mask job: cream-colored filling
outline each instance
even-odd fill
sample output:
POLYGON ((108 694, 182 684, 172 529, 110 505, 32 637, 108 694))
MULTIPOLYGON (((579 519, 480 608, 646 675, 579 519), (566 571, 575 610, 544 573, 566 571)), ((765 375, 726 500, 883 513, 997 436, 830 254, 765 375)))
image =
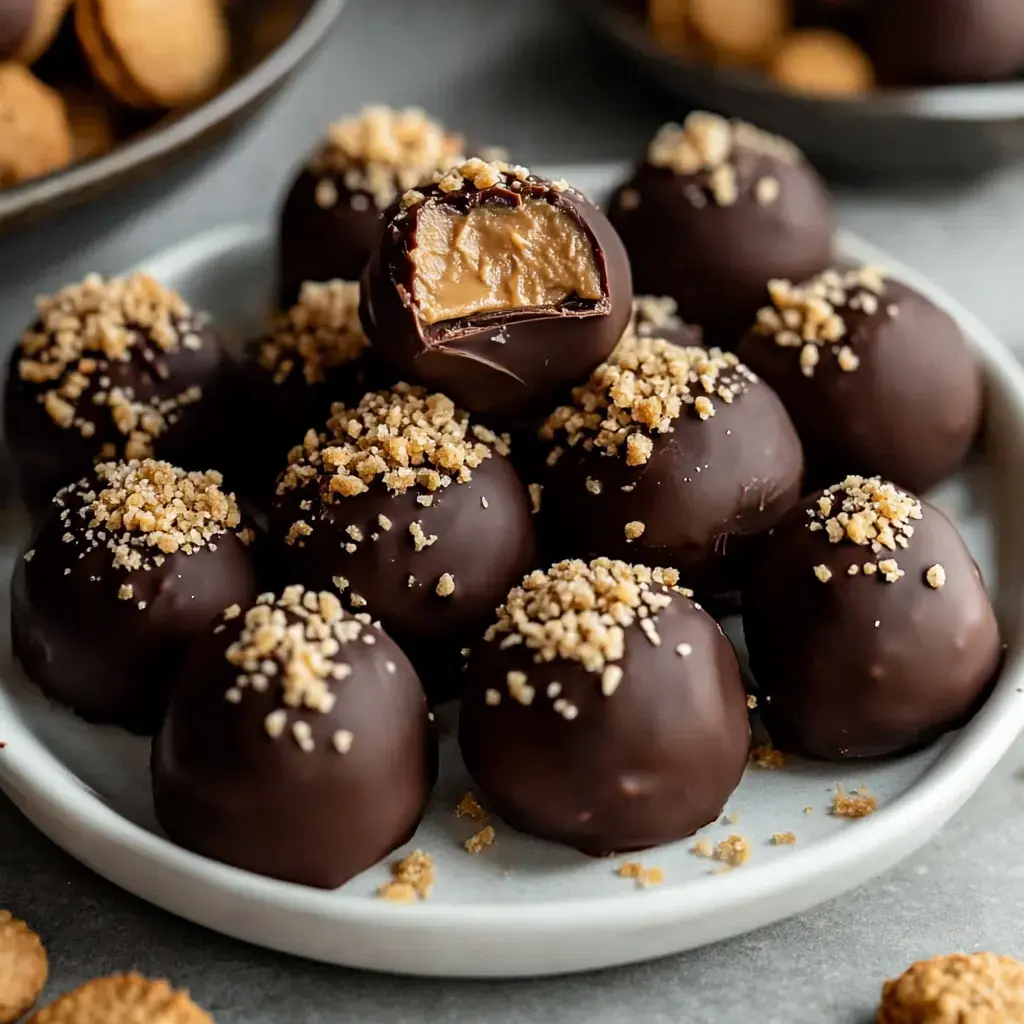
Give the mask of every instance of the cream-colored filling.
POLYGON ((465 214, 452 214, 430 203, 419 214, 416 248, 410 253, 415 268, 413 296, 421 322, 428 325, 483 313, 522 308, 556 306, 571 296, 597 301, 602 298, 601 280, 589 238, 573 216, 543 200, 527 200, 517 207, 480 206, 465 214))

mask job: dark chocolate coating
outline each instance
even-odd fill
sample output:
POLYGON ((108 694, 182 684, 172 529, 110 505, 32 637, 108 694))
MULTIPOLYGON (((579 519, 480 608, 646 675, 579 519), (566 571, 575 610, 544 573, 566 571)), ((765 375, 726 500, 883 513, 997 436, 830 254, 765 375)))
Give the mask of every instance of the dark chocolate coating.
POLYGON ((131 571, 113 566, 113 553, 103 544, 78 557, 79 546, 62 542, 66 528, 55 508, 43 521, 32 544, 32 560, 17 559, 11 590, 13 648, 28 677, 53 699, 67 705, 86 720, 120 725, 134 732, 150 734, 159 727, 170 686, 189 645, 209 621, 234 602, 248 607, 259 592, 249 553, 232 531, 215 538, 216 550, 206 546, 189 555, 179 552, 166 556, 163 565, 131 571), (133 599, 121 600, 117 593, 124 583, 133 585, 133 599))
POLYGON ((153 745, 152 780, 156 817, 172 841, 197 853, 256 873, 310 886, 334 889, 377 862, 412 837, 430 793, 436 745, 424 695, 411 663, 381 630, 363 627, 377 637, 373 646, 357 641, 343 645, 337 659, 353 666, 349 679, 330 684, 338 699, 327 714, 285 708, 279 686, 261 693, 247 689, 237 705, 224 699, 238 672, 225 658, 226 647, 238 637, 242 620, 235 620, 219 636, 210 631, 194 648, 174 689, 165 722, 153 745), (272 740, 263 725, 268 714, 280 708, 310 724, 315 749, 305 753, 289 733, 272 740), (337 729, 350 730, 354 738, 350 751, 341 755, 331 743, 337 729))
POLYGON ((830 543, 825 531, 810 532, 805 508, 813 507, 817 495, 801 503, 773 533, 742 592, 743 622, 751 670, 760 689, 758 709, 776 745, 827 759, 874 757, 897 753, 920 745, 961 724, 985 694, 999 666, 1001 649, 997 623, 978 568, 955 528, 941 512, 926 502, 908 546, 891 554, 907 575, 893 584, 884 581, 880 574, 847 576, 848 566, 877 559, 870 548, 848 542, 830 543), (946 571, 945 586, 933 590, 924 580, 928 568, 940 563, 946 571), (833 577, 824 584, 814 574, 816 564, 830 568, 833 577))
POLYGON ((377 237, 381 212, 370 193, 349 189, 344 182, 344 172, 330 171, 315 173, 305 166, 290 188, 280 212, 279 273, 279 304, 286 309, 297 302, 303 281, 358 280, 365 266, 377 237), (337 201, 327 209, 316 202, 317 184, 328 179, 337 191, 337 201))
POLYGON ((362 280, 360 316, 366 333, 382 357, 394 366, 400 377, 440 390, 468 412, 517 420, 548 411, 566 391, 580 381, 614 349, 631 316, 632 288, 629 263, 624 247, 605 215, 574 190, 554 191, 549 182, 533 177, 476 191, 468 182, 462 190, 446 193, 437 186, 419 187, 426 199, 461 215, 480 205, 516 206, 528 200, 545 200, 572 216, 588 235, 600 274, 604 296, 601 300, 568 299, 557 307, 498 311, 425 326, 419 320, 411 301, 413 266, 410 255, 416 244, 417 225, 423 202, 403 212, 398 201, 385 211, 377 244, 362 280))
POLYGON ((416 665, 429 696, 435 700, 450 695, 452 666, 460 663, 459 650, 480 636, 507 593, 534 565, 534 533, 528 493, 507 459, 495 453, 474 469, 469 483, 454 483, 433 493, 433 503, 427 508, 415 500, 426 492, 417 487, 393 496, 378 479, 365 493, 324 503, 316 482, 275 497, 270 510, 270 535, 276 550, 278 579, 302 582, 307 588, 337 591, 331 579, 340 575, 350 582, 342 598, 348 603, 353 593, 367 602, 353 607, 370 613, 404 649, 416 665), (300 518, 312 525, 312 533, 291 546, 283 541, 291 525, 300 518), (416 520, 437 541, 417 552, 408 528, 416 520), (452 596, 440 597, 434 592, 441 574, 452 573, 457 588, 452 596), (351 554, 343 546, 352 539, 344 532, 349 525, 357 525, 365 538, 351 554), (383 530, 377 521, 381 513, 393 522, 390 530, 383 530), (299 503, 311 500, 311 509, 303 510, 299 503))
POLYGON ((570 846, 592 856, 637 850, 681 839, 716 819, 743 774, 750 738, 746 699, 735 654, 716 622, 687 599, 675 594, 672 604, 657 614, 661 646, 653 646, 636 624, 627 628, 622 681, 611 697, 602 696, 601 675, 585 671, 580 662, 560 659, 536 665, 532 651, 522 644, 501 650, 500 637, 475 645, 468 661, 458 736, 466 765, 491 807, 504 821, 521 831, 570 846), (509 671, 523 671, 537 694, 527 707, 510 698, 505 683, 509 671), (577 706, 578 716, 570 721, 554 710, 545 690, 551 682, 561 683, 561 695, 577 706), (487 704, 484 693, 493 687, 503 695, 497 707, 487 704), (680 643, 690 644, 693 652, 684 659, 675 650, 680 643))
POLYGON ((36 0, 5 0, 0 6, 0 61, 10 60, 17 53, 32 28, 35 16, 36 0))
POLYGON ((63 428, 54 422, 39 400, 55 383, 36 384, 21 379, 18 370, 21 351, 16 347, 8 364, 4 408, 4 428, 23 498, 35 518, 45 513, 56 491, 87 474, 107 443, 115 445, 117 459, 123 456, 126 436, 118 430, 107 407, 92 404, 92 395, 115 388, 132 391, 137 402, 164 401, 178 396, 194 385, 203 389, 201 400, 180 407, 170 415, 176 418, 154 442, 154 456, 187 469, 203 470, 220 465, 226 454, 223 450, 225 407, 231 408, 228 360, 214 332, 206 328, 195 331, 204 339, 201 347, 195 350, 182 347, 167 353, 150 341, 139 341, 129 349, 127 361, 111 360, 101 371, 92 375, 77 405, 82 414, 96 423, 95 435, 85 439, 75 427, 63 428), (101 376, 109 378, 110 387, 99 385, 101 376))
POLYGON ((709 172, 681 176, 670 169, 643 163, 611 199, 609 216, 629 252, 636 292, 670 296, 676 300, 680 317, 703 328, 705 344, 733 348, 767 298, 766 285, 771 278, 806 279, 831 264, 834 222, 827 191, 815 171, 804 161, 792 163, 741 144, 734 151, 739 199, 733 206, 719 206, 711 195, 709 172), (758 180, 774 177, 781 185, 777 200, 765 206, 758 202, 754 192, 758 180), (639 196, 639 205, 631 209, 621 203, 623 189, 632 189, 639 196))
POLYGON ((979 368, 956 322, 928 299, 899 282, 889 279, 874 314, 843 308, 847 332, 839 344, 849 346, 861 362, 854 372, 842 372, 832 351, 825 347, 811 377, 804 376, 799 365, 800 348, 778 346, 773 337, 749 331, 739 347, 740 358, 772 385, 784 403, 802 439, 811 487, 825 485, 850 473, 877 475, 922 494, 960 466, 976 435, 982 414, 983 392, 979 368), (887 306, 896 303, 899 315, 890 317, 887 306))
POLYGON ((652 456, 643 466, 629 467, 622 452, 612 457, 597 448, 570 447, 545 474, 540 532, 552 558, 590 558, 602 556, 649 565, 662 565, 679 569, 682 584, 694 590, 699 600, 725 599, 737 589, 760 536, 783 516, 801 495, 803 456, 797 433, 779 399, 768 385, 758 380, 730 403, 715 401, 716 415, 703 422, 688 407, 669 433, 654 435, 652 456), (645 523, 641 537, 627 543, 624 527, 630 521, 645 523), (600 494, 592 494, 585 485, 588 477, 603 484, 600 494))
POLYGON ((989 81, 1013 76, 1024 69, 1024 6, 1016 0, 886 0, 878 5, 874 41, 871 49, 882 83, 896 85, 937 85, 989 81))

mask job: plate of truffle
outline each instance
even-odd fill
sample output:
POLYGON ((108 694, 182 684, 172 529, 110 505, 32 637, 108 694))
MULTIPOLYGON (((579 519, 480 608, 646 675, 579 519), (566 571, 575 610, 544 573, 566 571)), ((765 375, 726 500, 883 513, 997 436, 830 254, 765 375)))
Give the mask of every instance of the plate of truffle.
POLYGON ((528 976, 592 969, 674 953, 749 931, 843 893, 915 852, 972 793, 1024 726, 1022 502, 1024 371, 979 322, 918 275, 834 226, 827 192, 800 152, 780 138, 704 113, 661 129, 636 168, 550 168, 546 174, 464 153, 463 141, 420 111, 376 107, 340 121, 291 183, 273 223, 212 228, 119 277, 88 276, 38 301, 9 359, 3 422, 21 497, 4 511, 2 553, 12 578, 0 686, 0 784, 34 823, 78 859, 140 897, 201 924, 264 946, 343 965, 423 975, 528 976))

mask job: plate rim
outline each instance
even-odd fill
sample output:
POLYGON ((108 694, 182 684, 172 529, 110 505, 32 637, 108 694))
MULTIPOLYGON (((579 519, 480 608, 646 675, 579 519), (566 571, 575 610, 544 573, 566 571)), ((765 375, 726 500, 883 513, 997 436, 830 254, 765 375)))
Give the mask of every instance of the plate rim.
MULTIPOLYGON (((570 918, 574 930, 614 921, 622 931, 684 921, 759 903, 798 887, 809 887, 864 862, 883 860, 878 851, 902 850, 899 860, 924 844, 974 792, 1024 728, 1024 642, 1009 652, 993 694, 917 782, 874 814, 804 848, 797 847, 785 860, 755 865, 708 880, 702 877, 659 887, 655 898, 631 891, 528 902, 421 903, 413 913, 363 894, 325 902, 322 891, 260 876, 200 856, 121 816, 64 765, 22 722, 17 704, 0 678, 0 720, 5 722, 7 746, 0 753, 0 788, 16 791, 15 803, 35 824, 37 817, 61 823, 63 833, 82 833, 107 847, 127 847, 158 869, 172 872, 179 883, 213 887, 225 897, 331 924, 399 929, 403 935, 442 933, 449 929, 471 929, 523 934, 570 918)), ((1014 434, 1024 441, 1024 367, 978 319, 934 283, 852 233, 841 230, 836 235, 837 252, 860 262, 879 263, 955 316, 981 358, 988 378, 995 378, 1013 412, 1014 434)), ((173 259, 217 235, 221 247, 233 240, 256 243, 267 228, 228 222, 148 256, 142 264, 173 259)), ((206 924, 201 912, 182 910, 182 900, 162 891, 158 899, 123 880, 132 870, 111 865, 93 870, 172 913, 206 924)), ((565 169, 587 179, 606 174, 609 166, 589 164, 565 169)), ((39 826, 78 860, 82 857, 44 826, 39 826)))

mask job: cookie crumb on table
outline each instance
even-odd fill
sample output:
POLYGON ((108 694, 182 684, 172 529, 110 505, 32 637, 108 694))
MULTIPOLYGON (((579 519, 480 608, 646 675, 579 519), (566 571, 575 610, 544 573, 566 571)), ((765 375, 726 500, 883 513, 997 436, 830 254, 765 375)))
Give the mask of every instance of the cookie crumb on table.
POLYGON ((867 792, 863 785, 852 793, 846 793, 842 786, 837 783, 835 795, 832 802, 831 813, 834 816, 850 818, 861 818, 874 813, 877 809, 877 798, 867 792))
POLYGON ((772 838, 772 845, 794 845, 796 842, 796 837, 794 833, 790 832, 774 832, 772 838))
POLYGON ((486 825, 477 832, 472 835, 464 844, 466 851, 471 854, 478 854, 488 847, 492 846, 496 839, 496 834, 494 828, 490 825, 486 825))
POLYGON ((410 903, 429 898, 435 881, 433 857, 419 849, 414 851, 391 865, 392 880, 378 887, 378 896, 392 902, 410 903))
POLYGON ((730 835, 727 839, 720 842, 716 845, 712 857, 729 867, 737 867, 747 862, 750 856, 750 842, 744 835, 730 835))
POLYGON ((626 861, 619 866, 616 872, 620 877, 634 880, 638 888, 645 888, 650 886, 662 884, 665 880, 664 871, 659 867, 645 868, 640 862, 632 861, 626 861))
POLYGON ((771 740, 752 747, 749 757, 749 764, 760 769, 769 770, 777 770, 783 768, 786 763, 786 755, 772 745, 771 740))

